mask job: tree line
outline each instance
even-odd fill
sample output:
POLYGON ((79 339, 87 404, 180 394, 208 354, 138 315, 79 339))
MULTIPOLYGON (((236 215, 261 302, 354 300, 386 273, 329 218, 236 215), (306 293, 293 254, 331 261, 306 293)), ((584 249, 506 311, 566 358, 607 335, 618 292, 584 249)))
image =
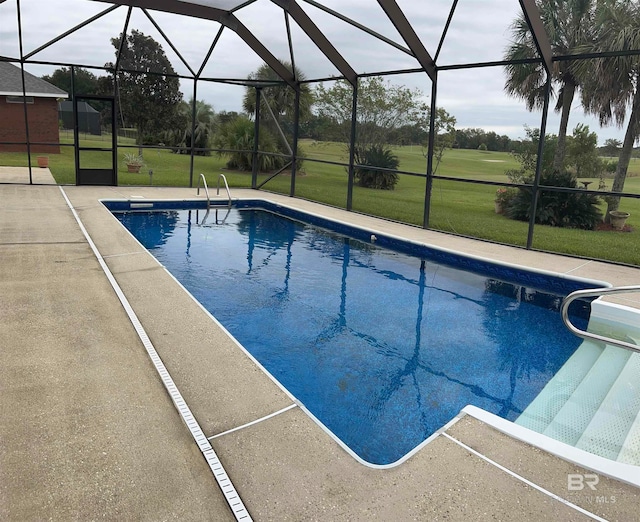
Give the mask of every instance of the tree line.
MULTIPOLYGON (((602 125, 628 122, 624 141, 608 140, 602 150, 618 157, 612 190, 622 191, 634 143, 640 135, 640 56, 625 51, 640 49, 640 7, 636 0, 537 0, 540 14, 556 56, 616 51, 621 55, 587 60, 561 60, 554 62, 551 79, 556 111, 561 112, 560 126, 555 138, 553 161, 545 168, 560 172, 570 170, 575 176, 577 169, 568 163, 568 120, 573 101, 578 92, 584 110, 597 115, 602 125)), ((165 144, 177 153, 208 154, 210 148, 226 151, 231 168, 248 169, 252 158, 256 88, 246 87, 241 113, 216 113, 211 105, 201 100, 184 101, 177 77, 161 46, 150 37, 134 29, 122 44, 119 37, 110 40, 117 52, 122 48, 117 75, 113 62, 103 66, 111 75, 98 77, 83 69, 76 69, 74 90, 78 93, 118 94, 119 126, 136 128, 137 144, 165 144), (195 127, 192 120, 192 109, 195 113, 195 127)), ((359 79, 354 150, 346 149, 344 154, 352 154, 357 165, 356 182, 363 185, 391 189, 398 178, 388 171, 399 167, 391 146, 418 144, 426 154, 431 119, 430 108, 421 92, 376 77, 359 79)), ((282 61, 300 83, 299 137, 351 144, 352 87, 345 81, 321 83, 312 88, 300 70, 282 61)), ((285 166, 292 151, 295 93, 265 64, 248 76, 252 83, 265 82, 260 89, 260 169, 271 171, 285 166)), ((505 59, 515 62, 506 66, 505 92, 523 100, 530 110, 543 106, 546 89, 546 72, 540 62, 521 63, 525 59, 537 58, 538 51, 524 16, 518 16, 511 26, 512 42, 505 51, 505 59)), ((434 168, 436 172, 445 151, 451 148, 477 149, 521 154, 531 140, 531 135, 519 141, 478 128, 456 129, 456 118, 439 106, 434 115, 434 168)), ((69 92, 69 71, 63 68, 44 78, 69 92)), ((618 199, 611 198, 608 210, 617 209, 618 199)), ((590 134, 589 130, 575 128, 575 132, 590 134)), ((298 156, 303 159, 304 151, 298 149, 298 156)))

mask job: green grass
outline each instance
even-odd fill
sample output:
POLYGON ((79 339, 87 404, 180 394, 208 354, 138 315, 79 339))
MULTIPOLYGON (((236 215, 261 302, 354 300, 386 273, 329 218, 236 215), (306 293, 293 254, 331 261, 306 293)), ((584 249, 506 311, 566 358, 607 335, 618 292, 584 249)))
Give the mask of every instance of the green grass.
MULTIPOLYGON (((434 180, 430 216, 430 228, 498 242, 522 246, 526 244, 528 224, 508 219, 494 212, 495 187, 447 180, 434 180)), ((585 231, 536 226, 533 245, 535 249, 640 265, 640 200, 628 198, 621 203, 621 209, 632 213, 627 223, 633 227, 633 232, 585 231)), ((425 177, 401 174, 395 191, 383 191, 354 187, 352 210, 420 226, 423 220, 425 177)), ((173 154, 165 150, 144 150, 145 165, 139 174, 128 174, 121 155, 135 150, 133 140, 119 138, 118 184, 123 185, 150 185, 149 170, 153 170, 153 186, 189 186, 190 156, 173 154)), ((436 175, 495 182, 507 182, 505 170, 519 166, 510 154, 486 151, 464 150, 448 150, 437 170, 436 175)), ((304 165, 304 172, 296 178, 296 196, 342 208, 346 207, 347 187, 346 167, 308 161, 304 165)), ((224 171, 225 159, 215 155, 194 157, 194 187, 200 172, 204 173, 211 187, 216 184, 218 174, 224 172, 231 187, 251 187, 251 173, 224 171)), ((307 158, 341 162, 348 161, 345 144, 302 140, 301 146, 307 158)), ((50 168, 57 182, 64 184, 75 184, 75 163, 72 147, 62 147, 61 155, 50 154, 50 168)), ((427 168, 421 147, 406 146, 393 149, 400 159, 400 170, 423 175, 427 168)), ((630 166, 624 191, 640 194, 640 160, 634 158, 630 166)), ((267 183, 263 188, 273 192, 289 194, 291 177, 283 173, 267 183)), ((107 167, 110 163, 107 154, 90 152, 81 158, 82 164, 107 167)), ((2 153, 0 157, 0 165, 27 165, 26 153, 2 153)), ((102 147, 109 144, 110 136, 99 139, 84 137, 82 146, 102 147)), ((61 136, 61 143, 70 143, 70 136, 61 136)), ((259 183, 269 176, 260 174, 259 183)))
MULTIPOLYGON (((445 180, 434 180, 431 203, 430 228, 502 243, 525 246, 528 232, 528 223, 511 220, 495 213, 493 204, 496 187, 445 180)), ((632 213, 627 223, 633 227, 633 232, 584 231, 536 225, 534 235, 534 249, 640 265, 639 229, 640 225, 640 200, 630 199, 622 201, 621 208, 632 213)), ((400 174, 400 179, 394 191, 383 191, 354 187, 353 210, 416 225, 422 225, 424 205, 425 178, 400 174)), ((448 150, 436 174, 444 176, 498 182, 507 182, 505 170, 518 167, 517 162, 507 153, 466 150, 448 150)), ((305 175, 296 179, 296 196, 344 208, 346 204, 347 176, 345 167, 309 162, 305 162, 305 175)), ((346 150, 343 144, 306 142, 302 144, 308 158, 345 161, 346 150)), ((401 158, 400 169, 411 172, 425 172, 426 163, 420 147, 396 148, 396 153, 401 158)), ((640 160, 632 160, 624 190, 631 193, 640 193, 640 160)), ((265 188, 271 191, 288 194, 290 179, 279 177, 267 184, 265 188)))

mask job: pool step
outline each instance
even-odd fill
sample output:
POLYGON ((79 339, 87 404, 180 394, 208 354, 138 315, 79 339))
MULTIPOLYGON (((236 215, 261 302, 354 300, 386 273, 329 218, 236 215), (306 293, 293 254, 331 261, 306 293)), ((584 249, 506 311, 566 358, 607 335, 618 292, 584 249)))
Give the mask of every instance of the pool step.
POLYGON ((638 378, 640 374, 640 354, 628 352, 630 355, 627 362, 612 386, 588 425, 577 442, 576 447, 599 455, 614 460, 618 459, 625 439, 640 410, 640 382, 638 378))
POLYGON ((585 340, 578 349, 515 422, 523 426, 584 450, 606 458, 640 466, 640 354, 624 349, 585 340))
POLYGON ((547 384, 540 393, 514 422, 535 431, 542 433, 558 413, 581 382, 604 350, 603 344, 585 340, 577 349, 551 380, 547 384))
POLYGON ((575 445, 602 403, 632 353, 617 347, 607 346, 567 401, 544 431, 544 434, 571 445, 575 445))
MULTIPOLYGON (((617 458, 618 461, 639 466, 640 466, 640 411, 632 424, 624 441, 620 452, 617 458)), ((639 393, 638 388, 640 385, 640 373, 636 373, 632 382, 635 387, 636 393, 639 393)), ((633 358, 636 365, 640 363, 640 353, 634 353, 633 358)), ((632 335, 631 338, 636 344, 640 345, 640 335, 632 335)))
POLYGON ((618 461, 639 466, 640 466, 640 413, 636 418, 623 444, 620 452, 617 458, 618 461))

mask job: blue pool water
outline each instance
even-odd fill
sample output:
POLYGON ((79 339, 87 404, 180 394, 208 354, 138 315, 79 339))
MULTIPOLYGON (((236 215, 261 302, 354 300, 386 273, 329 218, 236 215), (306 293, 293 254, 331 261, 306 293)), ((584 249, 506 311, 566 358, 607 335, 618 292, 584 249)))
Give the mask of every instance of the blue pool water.
MULTIPOLYGON (((472 404, 512 421, 517 417, 580 344, 563 326, 558 309, 563 292, 545 291, 494 276, 507 268, 487 268, 484 274, 387 249, 262 210, 245 209, 220 212, 217 221, 212 211, 203 227, 204 210, 116 213, 119 220, 236 338, 252 355, 326 426, 361 458, 376 465, 396 462, 457 414, 465 405, 472 404)), ((583 304, 571 320, 585 328, 588 314, 583 304)), ((458 265, 470 264, 461 257, 458 265)))

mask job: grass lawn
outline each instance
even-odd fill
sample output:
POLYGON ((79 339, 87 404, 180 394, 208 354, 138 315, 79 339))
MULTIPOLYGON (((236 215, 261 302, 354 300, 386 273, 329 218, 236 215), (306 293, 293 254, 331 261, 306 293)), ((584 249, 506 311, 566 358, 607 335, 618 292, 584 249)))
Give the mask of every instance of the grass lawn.
MULTIPOLYGON (((449 180, 434 180, 430 216, 430 228, 508 244, 525 246, 529 224, 508 219, 494 212, 495 187, 449 180)), ((621 209, 632 213, 627 223, 632 227, 632 232, 584 231, 536 225, 533 245, 536 249, 640 265, 640 199, 629 198, 621 202, 621 209)), ((384 191, 354 187, 353 210, 411 224, 422 225, 424 205, 426 160, 420 146, 406 146, 393 149, 400 159, 399 169, 419 175, 402 174, 394 191, 384 191)), ((135 152, 133 140, 119 138, 118 184, 126 185, 189 186, 190 156, 174 154, 166 150, 144 150, 145 165, 139 174, 129 174, 121 156, 126 152, 135 152)), ((518 167, 517 162, 507 153, 470 150, 448 150, 435 174, 443 176, 506 183, 505 169, 518 167)), ((344 208, 346 204, 347 178, 345 167, 306 160, 303 174, 296 177, 296 196, 344 208)), ((204 173, 210 186, 215 186, 218 174, 224 172, 231 187, 251 187, 251 172, 223 171, 226 159, 215 155, 194 157, 194 187, 200 173, 204 173)), ((347 152, 344 144, 301 140, 301 147, 308 159, 347 162, 347 152)), ((49 155, 50 168, 57 182, 63 184, 75 184, 75 162, 72 146, 64 146, 60 155, 49 155)), ((640 194, 640 160, 633 158, 625 185, 625 192, 640 194)), ((291 177, 283 174, 265 184, 264 190, 289 194, 291 177)), ((81 157, 81 164, 89 166, 109 166, 110 160, 107 153, 90 152, 81 157)), ((26 153, 1 153, 0 165, 27 165, 26 153)), ((110 143, 108 136, 101 139, 83 138, 82 146, 100 147, 110 143)), ((71 143, 69 137, 61 136, 61 143, 71 143)), ((259 175, 259 183, 267 179, 267 175, 259 175)))

